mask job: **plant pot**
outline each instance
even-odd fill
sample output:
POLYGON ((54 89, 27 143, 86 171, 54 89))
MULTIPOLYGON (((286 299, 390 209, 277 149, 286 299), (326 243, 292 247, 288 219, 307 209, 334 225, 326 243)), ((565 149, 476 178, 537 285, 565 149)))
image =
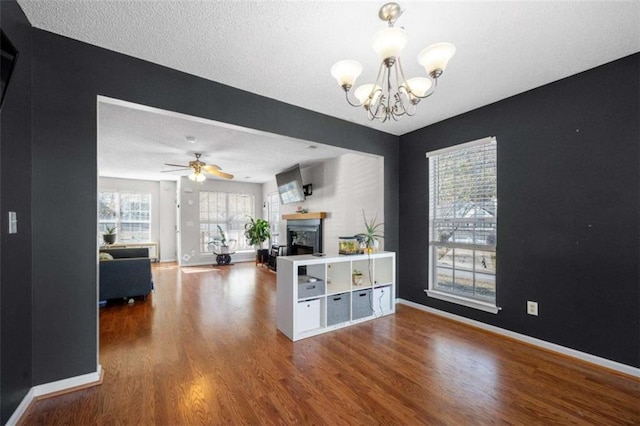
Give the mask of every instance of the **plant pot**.
POLYGON ((111 244, 115 243, 117 235, 118 234, 103 234, 103 240, 105 244, 111 244))
POLYGON ((359 286, 363 284, 363 275, 359 274, 353 274, 352 277, 352 281, 354 286, 359 286))
POLYGON ((267 263, 269 258, 269 250, 267 249, 258 249, 256 253, 256 262, 261 263, 267 263))

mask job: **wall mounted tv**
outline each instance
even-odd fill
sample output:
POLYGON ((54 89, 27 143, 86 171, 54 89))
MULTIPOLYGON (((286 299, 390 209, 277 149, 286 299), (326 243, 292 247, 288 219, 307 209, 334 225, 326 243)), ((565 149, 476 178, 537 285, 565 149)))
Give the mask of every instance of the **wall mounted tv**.
POLYGON ((276 181, 280 198, 282 204, 297 203, 305 200, 305 196, 301 174, 299 165, 296 165, 280 173, 276 174, 276 181))
POLYGON ((6 91, 18 56, 18 52, 7 36, 5 35, 4 31, 0 30, 1 35, 0 46, 1 53, 0 72, 1 79, 0 96, 0 108, 4 100, 6 91))

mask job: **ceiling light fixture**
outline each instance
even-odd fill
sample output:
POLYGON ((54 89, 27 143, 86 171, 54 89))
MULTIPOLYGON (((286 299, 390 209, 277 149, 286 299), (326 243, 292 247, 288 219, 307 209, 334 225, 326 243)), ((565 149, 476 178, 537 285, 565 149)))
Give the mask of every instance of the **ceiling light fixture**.
POLYGON ((412 116, 416 114, 417 105, 421 100, 433 94, 439 78, 446 68, 448 62, 455 53, 455 45, 444 42, 434 44, 422 50, 418 56, 418 63, 424 67, 430 78, 418 77, 407 79, 405 77, 400 58, 400 54, 408 42, 408 38, 404 28, 395 28, 394 24, 402 13, 398 3, 386 3, 381 8, 378 15, 380 19, 388 23, 388 27, 374 34, 372 46, 381 61, 377 77, 374 84, 365 84, 353 91, 358 103, 349 99, 349 92, 362 70, 362 64, 353 60, 342 60, 332 66, 331 73, 345 92, 347 102, 352 106, 365 108, 369 120, 378 119, 381 123, 391 119, 398 120, 405 115, 412 116))
POLYGON ((195 170, 193 173, 188 176, 189 179, 196 182, 200 183, 206 180, 206 178, 203 173, 199 170, 195 170))
POLYGON ((194 144, 196 142, 196 138, 192 136, 187 136, 186 139, 189 143, 194 144))

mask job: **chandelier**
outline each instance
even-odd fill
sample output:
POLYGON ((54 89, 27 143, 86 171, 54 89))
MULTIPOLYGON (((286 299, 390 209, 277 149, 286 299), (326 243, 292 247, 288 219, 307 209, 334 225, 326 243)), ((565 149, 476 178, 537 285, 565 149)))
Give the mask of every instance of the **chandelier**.
POLYGON ((369 120, 378 119, 381 123, 391 119, 398 120, 404 115, 411 116, 415 115, 418 102, 434 93, 438 79, 446 68, 448 62, 455 53, 455 45, 444 42, 434 44, 422 50, 418 56, 418 63, 424 66, 429 77, 417 77, 406 79, 403 71, 400 55, 408 41, 405 29, 393 26, 402 13, 398 3, 386 3, 381 8, 378 15, 380 19, 388 23, 388 27, 374 34, 372 46, 381 61, 375 83, 361 85, 353 92, 357 102, 350 100, 349 93, 357 78, 362 72, 362 64, 353 60, 342 60, 332 66, 331 73, 345 92, 347 102, 354 107, 364 107, 369 120))

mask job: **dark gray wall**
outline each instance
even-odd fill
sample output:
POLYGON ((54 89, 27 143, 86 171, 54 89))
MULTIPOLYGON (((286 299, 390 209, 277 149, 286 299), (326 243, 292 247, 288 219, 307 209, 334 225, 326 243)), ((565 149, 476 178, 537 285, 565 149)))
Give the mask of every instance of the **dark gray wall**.
POLYGON ((32 376, 31 361, 31 317, 32 313, 31 298, 31 91, 31 54, 32 46, 30 25, 16 2, 1 1, 0 6, 0 26, 19 51, 19 58, 13 73, 0 114, 0 311, 0 423, 5 423, 29 390, 32 376), (8 211, 16 211, 18 220, 18 234, 8 234, 8 211))
POLYGON ((640 120, 639 53, 405 135, 401 137, 400 208, 401 233, 400 294, 402 298, 640 368, 640 219, 640 120), (503 310, 495 315, 428 298, 423 291, 428 285, 427 243, 428 237, 428 165, 425 152, 481 138, 496 135, 498 143, 498 238, 497 303, 503 310), (526 315, 526 300, 539 302, 539 317, 526 315))
POLYGON ((96 95, 102 95, 169 110, 284 135, 385 156, 385 246, 392 250, 398 250, 398 137, 389 135, 159 66, 42 31, 34 29, 33 107, 33 233, 38 236, 33 252, 34 320, 34 385, 95 371, 96 367, 96 174, 96 95))

